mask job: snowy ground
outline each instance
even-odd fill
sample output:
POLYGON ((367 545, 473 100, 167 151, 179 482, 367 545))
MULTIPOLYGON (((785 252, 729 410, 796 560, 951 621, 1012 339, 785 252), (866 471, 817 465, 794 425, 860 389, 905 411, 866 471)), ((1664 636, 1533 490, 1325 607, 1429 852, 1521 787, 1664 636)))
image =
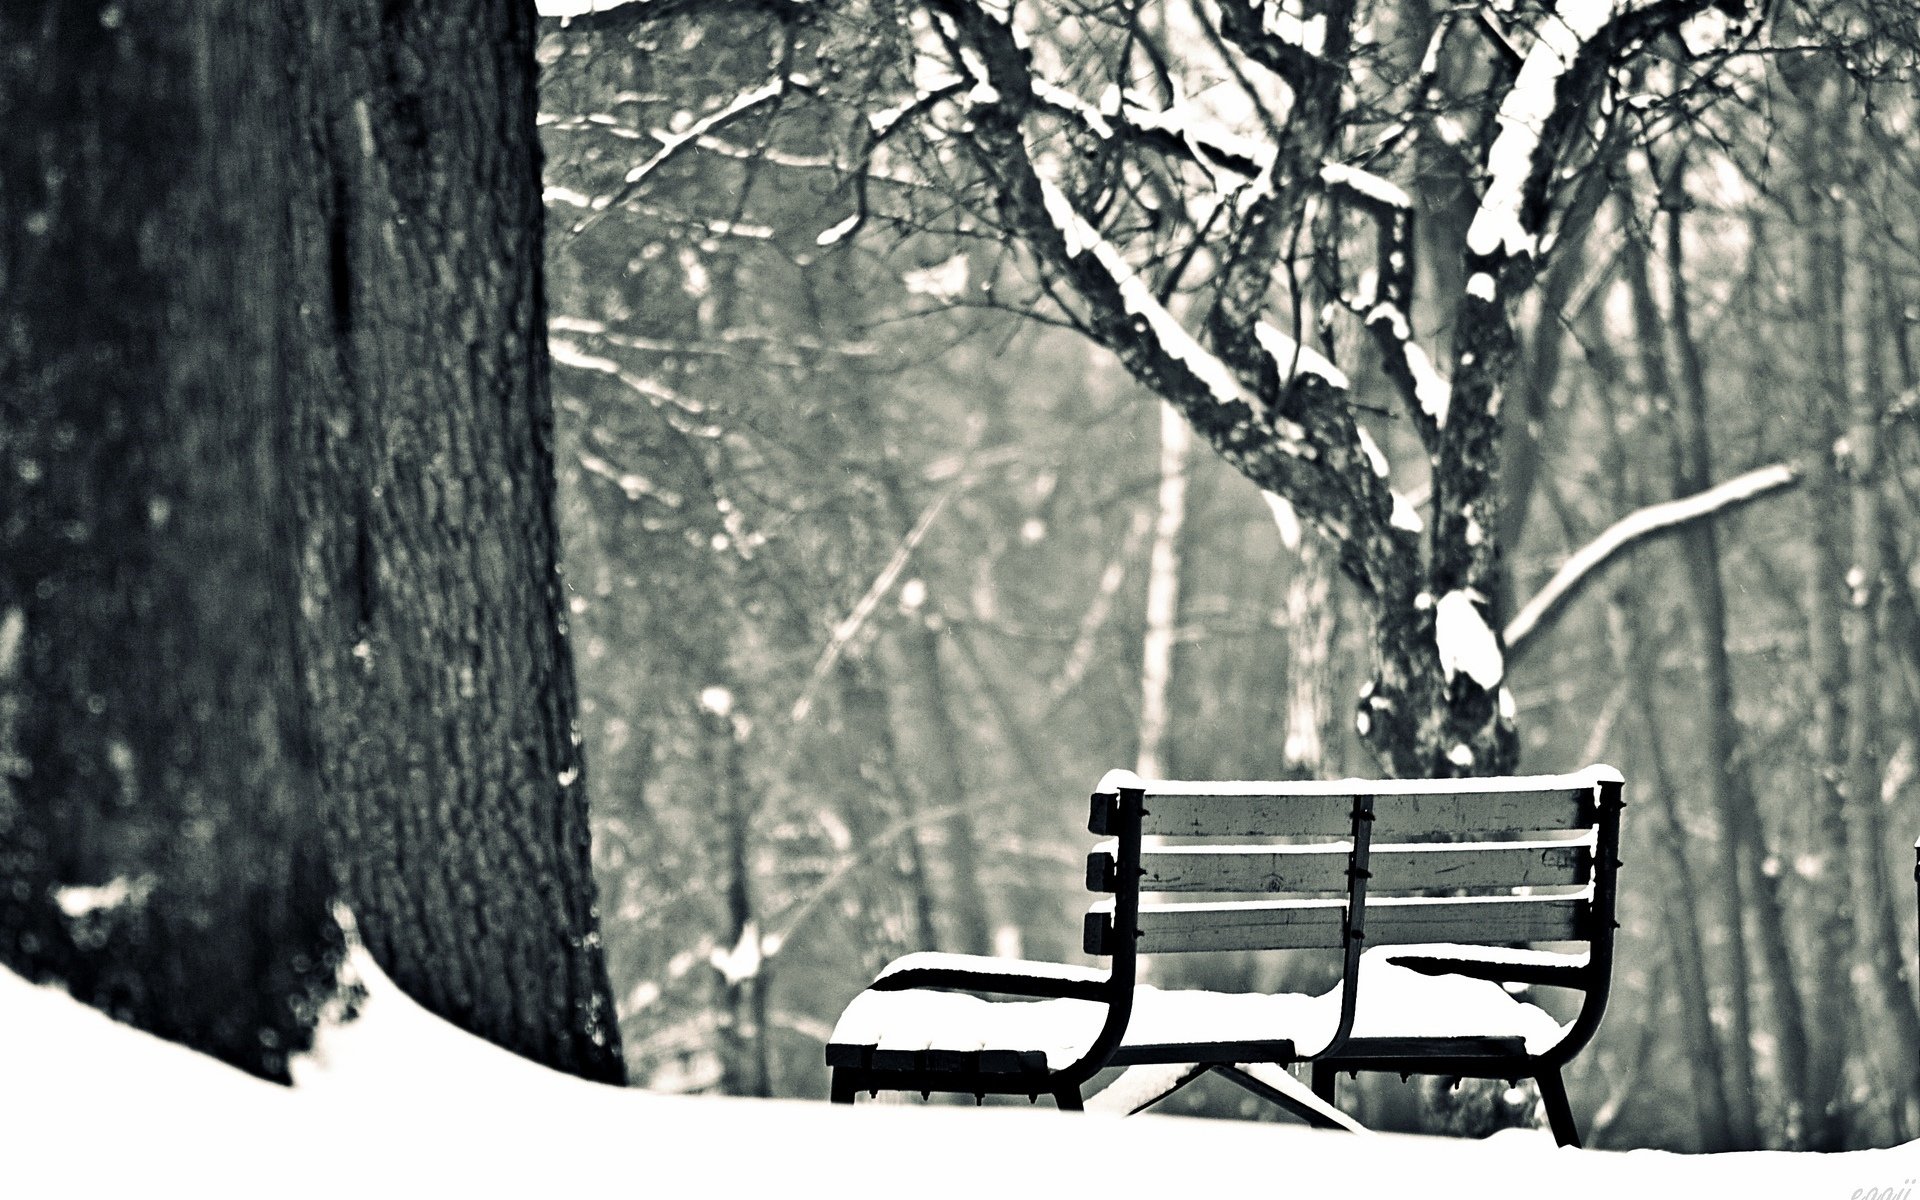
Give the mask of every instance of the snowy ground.
POLYGON ((1520 1133, 1485 1142, 1313 1132, 1299 1127, 1151 1117, 1119 1118, 1038 1110, 863 1105, 841 1110, 819 1103, 666 1097, 587 1084, 528 1063, 446 1025, 417 1007, 362 958, 357 963, 371 995, 360 1020, 326 1030, 319 1053, 299 1064, 297 1088, 283 1090, 116 1023, 63 995, 0 970, 0 1196, 567 1195, 588 1187, 657 1195, 785 1197, 896 1192, 907 1197, 1076 1195, 1090 1186, 1132 1194, 1201 1193, 1218 1184, 1279 1194, 1438 1197, 1513 1193, 1564 1196, 1898 1197, 1920 1177, 1920 1145, 1834 1156, 1756 1154, 1709 1157, 1557 1151, 1542 1137, 1520 1133))

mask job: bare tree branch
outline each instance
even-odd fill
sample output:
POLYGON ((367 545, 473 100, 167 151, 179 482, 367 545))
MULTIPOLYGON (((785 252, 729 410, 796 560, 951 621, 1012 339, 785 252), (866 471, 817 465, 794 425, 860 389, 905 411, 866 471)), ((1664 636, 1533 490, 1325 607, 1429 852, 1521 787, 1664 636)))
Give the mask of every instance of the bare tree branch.
POLYGON ((662 135, 660 149, 646 161, 630 170, 625 176, 623 188, 604 206, 574 224, 569 230, 569 236, 580 234, 599 221, 605 213, 621 206, 642 188, 653 172, 688 145, 696 144, 713 131, 784 95, 789 86, 799 86, 785 77, 777 76, 766 83, 742 93, 725 106, 697 120, 683 132, 662 135))
POLYGON ((835 625, 828 642, 791 710, 790 720, 795 723, 805 720, 811 709, 816 691, 846 647, 858 633, 905 569, 912 555, 926 536, 954 494, 954 489, 950 488, 938 495, 922 513, 913 527, 897 546, 892 556, 848 615, 835 625))
POLYGON ((1649 506, 1622 518, 1568 559, 1542 589, 1533 596, 1508 624, 1503 634, 1509 664, 1585 590, 1604 570, 1627 551, 1653 539, 1675 533, 1697 521, 1720 517, 1763 497, 1798 484, 1801 470, 1793 464, 1778 463, 1748 472, 1691 496, 1649 506))

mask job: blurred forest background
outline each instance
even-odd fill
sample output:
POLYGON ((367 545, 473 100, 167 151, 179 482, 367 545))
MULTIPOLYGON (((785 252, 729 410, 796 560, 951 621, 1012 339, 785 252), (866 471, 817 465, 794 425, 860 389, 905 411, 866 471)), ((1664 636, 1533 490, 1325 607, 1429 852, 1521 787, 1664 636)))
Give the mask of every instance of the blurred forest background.
MULTIPOLYGON (((563 536, 592 792, 601 920, 632 1080, 654 1090, 824 1097, 820 1049, 841 1006, 891 956, 921 947, 1077 961, 1085 794, 1108 767, 1207 778, 1339 777, 1381 770, 1354 730, 1371 651, 1355 591, 1317 536, 1226 464, 1037 290, 1030 262, 942 178, 938 135, 870 137, 927 86, 884 87, 876 43, 931 36, 874 4, 834 26, 784 22, 777 3, 682 19, 547 21, 540 50, 563 536), (754 99, 775 62, 797 87, 754 99)), ((1920 1134, 1900 1021, 1913 1022, 1914 903, 1904 879, 1920 804, 1920 157, 1910 11, 1808 6, 1724 37, 1707 67, 1670 36, 1614 85, 1625 134, 1584 163, 1576 222, 1517 313, 1500 537, 1513 610, 1609 525, 1637 510, 1781 462, 1797 483, 1624 555, 1554 621, 1508 649, 1508 679, 1524 772, 1612 762, 1629 780, 1621 954, 1609 1018, 1568 1079, 1593 1146, 1882 1145, 1920 1134), (1875 969, 1893 972, 1908 1012, 1872 1001, 1875 969)), ((1019 19, 1068 62, 1112 51, 1180 101, 1233 85, 1199 4, 1016 5, 1019 19)), ((1386 1080, 1356 1090, 1362 1118, 1389 1126, 1482 1130, 1521 1119, 1531 1101, 1498 1089, 1456 1096, 1386 1080)), ((1425 460, 1381 373, 1352 369, 1354 400, 1417 508, 1425 460)), ((1317 964, 1248 962, 1232 980, 1155 966, 1161 984, 1315 986, 1317 964)), ((1371 68, 1417 61, 1440 5, 1376 27, 1371 68)), ((1458 206, 1443 158, 1418 159, 1420 219, 1444 228, 1458 206)), ((1267 1118, 1232 1095, 1194 1089, 1169 1109, 1267 1118)), ((1421 281, 1421 326, 1449 326, 1421 281)))

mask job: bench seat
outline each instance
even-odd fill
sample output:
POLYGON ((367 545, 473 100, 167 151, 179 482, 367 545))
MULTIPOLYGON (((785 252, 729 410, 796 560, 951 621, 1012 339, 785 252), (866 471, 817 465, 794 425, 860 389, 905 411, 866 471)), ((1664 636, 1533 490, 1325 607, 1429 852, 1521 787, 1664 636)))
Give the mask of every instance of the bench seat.
MULTIPOLYGON (((925 1069, 929 1058, 982 1054, 980 1070, 1060 1069, 1084 1055, 1103 1025, 1105 1005, 1084 999, 989 999, 939 988, 967 979, 1006 981, 1029 977, 1097 982, 1106 974, 1096 969, 945 954, 918 954, 895 961, 843 1011, 827 1049, 828 1065, 891 1070, 925 1069), (926 979, 925 987, 888 988, 896 980, 926 979)), ((1135 987, 1131 1018, 1110 1064, 1243 1060, 1286 1061, 1315 1056, 1329 1044, 1339 1025, 1341 984, 1320 995, 1167 990, 1148 985, 1135 987)), ((1407 950, 1436 953, 1452 947, 1378 947, 1363 954, 1351 1046, 1378 1039, 1461 1040, 1441 1053, 1472 1054, 1471 1041, 1497 1040, 1505 1052, 1547 1053, 1565 1032, 1549 1013, 1510 994, 1496 982, 1454 974, 1430 975, 1399 966, 1392 960, 1407 950)))

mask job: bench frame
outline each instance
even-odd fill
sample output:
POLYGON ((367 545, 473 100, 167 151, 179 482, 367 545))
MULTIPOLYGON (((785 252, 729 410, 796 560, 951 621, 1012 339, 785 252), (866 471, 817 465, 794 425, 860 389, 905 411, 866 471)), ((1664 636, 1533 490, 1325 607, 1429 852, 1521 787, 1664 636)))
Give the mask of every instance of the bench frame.
MULTIPOLYGON (((1111 957, 1106 979, 1074 979, 954 967, 911 968, 883 974, 869 990, 943 989, 1039 999, 1070 998, 1102 1003, 1108 1011, 1099 1032, 1082 1056, 1054 1070, 1039 1051, 889 1051, 829 1044, 832 1102, 850 1104, 860 1091, 1050 1095, 1062 1110, 1082 1109, 1082 1088, 1100 1069, 1151 1064, 1189 1064, 1195 1067, 1140 1107, 1147 1107, 1210 1070, 1323 1128, 1346 1126, 1328 1113, 1248 1074, 1242 1064, 1311 1064, 1311 1092, 1330 1109, 1336 1100, 1336 1072, 1372 1071, 1457 1077, 1537 1081, 1553 1135, 1562 1146, 1580 1143, 1559 1069, 1589 1043, 1604 1013, 1612 972, 1619 831, 1623 784, 1601 776, 1581 806, 1582 822, 1596 829, 1591 866, 1592 893, 1578 931, 1590 950, 1585 964, 1571 965, 1418 955, 1394 956, 1395 965, 1430 975, 1454 974, 1501 983, 1545 985, 1581 991, 1586 998, 1577 1016, 1550 1050, 1532 1055, 1519 1037, 1353 1037, 1361 953, 1364 949, 1375 796, 1405 794, 1391 780, 1360 783, 1352 799, 1345 900, 1338 945, 1343 951, 1341 1006, 1335 1034, 1318 1054, 1301 1055, 1290 1040, 1121 1046, 1133 1007, 1137 977, 1143 820, 1148 789, 1137 785, 1092 793, 1088 829, 1114 839, 1114 851, 1089 856, 1089 887, 1113 893, 1111 913, 1089 912, 1084 933, 1086 951, 1111 957)), ((1484 781, 1461 780, 1462 792, 1484 781)))

